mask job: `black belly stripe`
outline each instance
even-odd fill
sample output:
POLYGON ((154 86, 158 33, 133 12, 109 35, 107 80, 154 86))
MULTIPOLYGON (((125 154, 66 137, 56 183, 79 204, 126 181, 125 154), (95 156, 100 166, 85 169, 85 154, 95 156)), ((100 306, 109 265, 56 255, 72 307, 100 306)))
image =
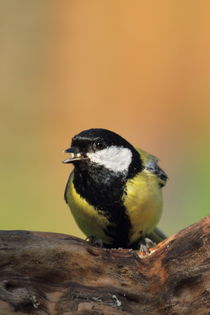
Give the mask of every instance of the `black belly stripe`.
POLYGON ((74 178, 73 183, 77 192, 90 204, 96 208, 96 211, 100 211, 100 213, 107 217, 110 223, 108 226, 104 226, 104 233, 113 239, 112 244, 103 244, 107 247, 128 247, 130 230, 131 228, 131 223, 127 214, 125 206, 123 204, 122 197, 124 192, 125 184, 125 178, 122 174, 117 176, 112 172, 102 167, 96 167, 86 170, 78 170, 75 167, 74 174, 74 178))

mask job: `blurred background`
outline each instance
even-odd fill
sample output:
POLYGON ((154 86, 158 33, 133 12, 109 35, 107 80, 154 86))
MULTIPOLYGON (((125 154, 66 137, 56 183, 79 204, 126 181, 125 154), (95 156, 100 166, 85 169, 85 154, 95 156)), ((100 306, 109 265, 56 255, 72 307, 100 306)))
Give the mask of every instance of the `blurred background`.
POLYGON ((71 137, 82 130, 93 127, 103 127, 119 133, 132 143, 159 157, 161 167, 168 173, 169 181, 164 190, 165 205, 160 227, 169 235, 193 223, 209 214, 210 194, 210 8, 210 2, 189 0, 180 1, 98 0, 83 0, 57 1, 47 0, 25 1, 0 0, 0 60, 1 64, 0 79, 0 133, 1 145, 0 166, 1 170, 0 229, 21 229, 59 232, 82 236, 73 219, 68 208, 63 199, 64 188, 72 166, 60 163, 67 156, 61 152, 69 146, 71 137))

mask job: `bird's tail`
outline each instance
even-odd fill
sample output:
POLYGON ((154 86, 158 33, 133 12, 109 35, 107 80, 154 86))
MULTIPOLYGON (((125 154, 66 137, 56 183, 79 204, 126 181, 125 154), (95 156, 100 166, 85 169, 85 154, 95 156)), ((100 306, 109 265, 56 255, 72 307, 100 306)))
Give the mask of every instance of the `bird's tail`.
POLYGON ((150 240, 157 244, 166 239, 167 237, 159 228, 155 228, 154 231, 147 236, 150 240))

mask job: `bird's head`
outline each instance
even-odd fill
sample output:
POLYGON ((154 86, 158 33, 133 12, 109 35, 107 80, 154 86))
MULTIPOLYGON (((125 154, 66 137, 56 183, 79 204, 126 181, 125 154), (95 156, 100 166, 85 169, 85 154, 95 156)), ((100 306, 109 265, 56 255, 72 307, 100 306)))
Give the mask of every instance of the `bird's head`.
POLYGON ((63 161, 65 163, 73 163, 75 167, 83 167, 83 168, 103 166, 103 167, 116 173, 122 172, 127 173, 132 166, 139 170, 141 167, 141 160, 139 154, 132 145, 123 138, 117 134, 109 130, 96 128, 83 131, 72 138, 71 147, 63 151, 70 154, 69 158, 63 161))

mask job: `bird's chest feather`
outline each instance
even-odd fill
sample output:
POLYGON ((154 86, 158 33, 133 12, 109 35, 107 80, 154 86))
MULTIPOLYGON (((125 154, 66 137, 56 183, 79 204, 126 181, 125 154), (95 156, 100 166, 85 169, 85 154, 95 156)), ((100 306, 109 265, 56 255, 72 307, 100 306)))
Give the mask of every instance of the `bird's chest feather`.
POLYGON ((78 172, 75 170, 74 178, 73 182, 76 189, 79 194, 84 198, 93 206, 98 210, 102 210, 108 212, 112 212, 112 207, 122 206, 122 197, 124 192, 125 186, 125 178, 122 176, 117 176, 111 172, 101 167, 102 168, 96 168, 88 170, 89 171, 78 172))
POLYGON ((104 232, 103 227, 107 226, 109 223, 108 219, 103 214, 98 211, 96 211, 95 207, 90 204, 87 200, 78 193, 73 182, 74 174, 72 173, 70 177, 67 185, 65 197, 67 202, 70 207, 73 216, 79 227, 84 233, 87 237, 94 236, 98 239, 100 239, 108 243, 111 241, 104 232))
POLYGON ((74 176, 72 176, 67 194, 67 198, 74 217, 80 227, 86 235, 95 235, 107 244, 111 244, 115 247, 126 247, 139 240, 144 235, 151 232, 158 222, 160 218, 162 209, 162 198, 161 191, 155 177, 146 172, 141 173, 126 182, 125 178, 121 177, 115 177, 103 170, 98 171, 97 173, 93 172, 91 175, 84 172, 74 172, 74 176))
POLYGON ((83 173, 83 174, 75 172, 70 189, 70 191, 67 195, 68 202, 75 218, 78 224, 86 234, 90 232, 98 237, 100 236, 105 243, 114 245, 112 247, 125 247, 128 243, 130 227, 130 221, 128 216, 127 216, 125 207, 123 203, 123 195, 125 187, 125 178, 122 176, 114 176, 105 170, 98 170, 98 173, 88 174, 83 173), (83 226, 81 227, 81 221, 83 226))
POLYGON ((124 194, 123 201, 132 226, 131 230, 130 239, 131 243, 137 239, 141 233, 141 235, 147 234, 151 232, 157 224, 161 216, 162 210, 162 192, 159 186, 155 176, 146 171, 143 172, 127 182, 126 187, 126 194, 124 194))

